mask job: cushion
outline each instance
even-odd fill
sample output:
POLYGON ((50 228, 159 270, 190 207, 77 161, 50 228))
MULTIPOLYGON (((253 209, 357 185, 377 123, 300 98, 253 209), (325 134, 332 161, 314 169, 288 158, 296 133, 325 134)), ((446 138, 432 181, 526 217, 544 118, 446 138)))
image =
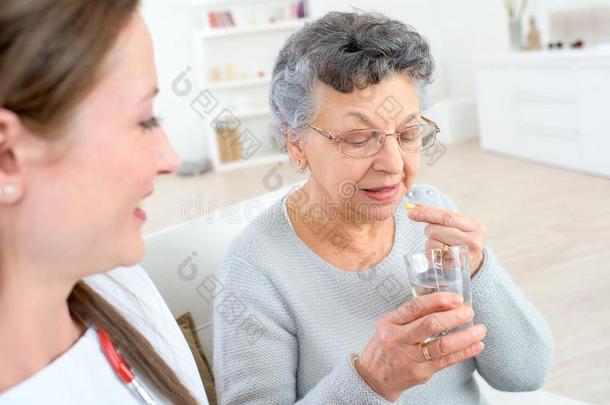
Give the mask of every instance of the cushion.
POLYGON ((213 374, 199 340, 197 332, 193 318, 190 312, 188 312, 177 318, 177 322, 186 340, 195 360, 207 397, 208 401, 210 405, 217 405, 217 401, 213 374))

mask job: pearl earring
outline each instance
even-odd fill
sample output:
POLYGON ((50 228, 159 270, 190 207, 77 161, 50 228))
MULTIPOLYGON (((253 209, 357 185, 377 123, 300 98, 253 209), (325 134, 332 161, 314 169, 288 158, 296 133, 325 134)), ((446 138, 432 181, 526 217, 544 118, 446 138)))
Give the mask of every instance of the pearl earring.
POLYGON ((301 160, 297 160, 297 169, 301 174, 304 170, 304 168, 302 166, 302 162, 301 160))
POLYGON ((4 185, 0 190, 0 195, 4 195, 4 194, 8 195, 13 194, 16 192, 16 187, 13 185, 4 185))

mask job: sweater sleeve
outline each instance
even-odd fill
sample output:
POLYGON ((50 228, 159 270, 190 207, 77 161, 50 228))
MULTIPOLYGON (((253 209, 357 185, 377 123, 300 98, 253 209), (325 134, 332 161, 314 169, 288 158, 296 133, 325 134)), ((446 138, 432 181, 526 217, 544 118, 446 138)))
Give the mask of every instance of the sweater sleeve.
POLYGON ((218 292, 214 301, 214 369, 219 404, 341 404, 376 404, 385 405, 390 403, 372 391, 355 370, 348 354, 302 398, 297 398, 298 341, 296 337, 296 325, 284 300, 268 278, 258 269, 242 259, 228 256, 220 264, 217 283, 218 292))
MULTIPOLYGON (((550 372, 554 347, 554 342, 551 330, 543 317, 499 264, 490 248, 485 246, 483 264, 472 280, 473 307, 475 314, 474 322, 486 325, 488 332, 484 340, 485 348, 476 358, 477 368, 482 377, 493 387, 502 391, 531 391, 541 388, 550 372)), ((446 209, 457 211, 455 204, 446 196, 442 195, 444 205, 446 209)))

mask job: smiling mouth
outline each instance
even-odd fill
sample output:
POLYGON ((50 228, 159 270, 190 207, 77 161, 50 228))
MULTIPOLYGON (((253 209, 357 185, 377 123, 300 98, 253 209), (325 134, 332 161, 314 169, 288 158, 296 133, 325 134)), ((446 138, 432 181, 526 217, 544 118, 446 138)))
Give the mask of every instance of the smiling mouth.
POLYGON ((134 211, 134 216, 139 219, 143 221, 145 221, 147 217, 146 213, 143 209, 139 208, 136 208, 134 211))
POLYGON ((147 193, 140 201, 136 208, 134 210, 134 216, 139 219, 143 221, 146 221, 147 217, 147 215, 143 208, 145 201, 146 198, 153 194, 152 190, 151 192, 147 193))
POLYGON ((375 193, 379 193, 391 191, 398 187, 398 184, 393 184, 395 185, 384 186, 373 188, 364 188, 361 190, 368 192, 375 193))

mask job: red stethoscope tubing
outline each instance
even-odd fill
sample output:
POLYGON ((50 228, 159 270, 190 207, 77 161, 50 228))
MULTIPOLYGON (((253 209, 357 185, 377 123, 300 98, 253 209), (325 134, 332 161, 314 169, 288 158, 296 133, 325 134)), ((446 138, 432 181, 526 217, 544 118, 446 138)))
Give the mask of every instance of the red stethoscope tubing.
POLYGON ((97 331, 102 350, 111 366, 119 378, 135 392, 139 396, 142 401, 148 405, 153 405, 155 404, 151 397, 132 372, 130 367, 124 359, 118 352, 114 346, 107 332, 102 328, 98 327, 97 331))

